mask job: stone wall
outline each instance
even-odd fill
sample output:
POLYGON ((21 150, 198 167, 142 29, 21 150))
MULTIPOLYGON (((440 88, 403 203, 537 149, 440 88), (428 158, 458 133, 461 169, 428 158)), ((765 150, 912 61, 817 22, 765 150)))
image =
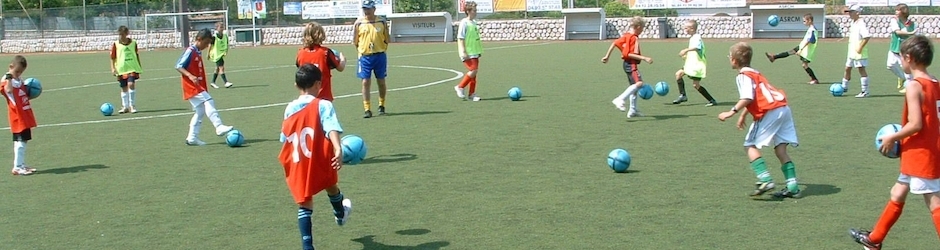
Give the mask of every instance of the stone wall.
MULTIPOLYGON (((112 42, 117 38, 112 32, 93 33, 89 36, 77 37, 28 39, 15 39, 19 37, 30 37, 35 31, 13 31, 7 30, 5 35, 6 39, 0 41, 0 53, 65 52, 92 51, 109 50, 112 42)), ((558 40, 564 40, 565 31, 563 19, 530 19, 528 20, 481 20, 480 30, 482 39, 487 41, 558 40)), ((738 39, 750 37, 751 25, 751 16, 743 17, 675 17, 665 18, 669 38, 685 38, 689 37, 681 29, 683 23, 689 19, 700 20, 700 32, 704 38, 738 39)), ((262 28, 262 45, 300 45, 302 41, 302 27, 262 28)), ((141 48, 180 48, 179 33, 167 32, 151 33, 149 40, 144 39, 143 31, 132 31, 132 38, 137 40, 141 48)), ((874 38, 885 38, 889 36, 888 28, 893 16, 879 15, 861 16, 867 23, 874 38)), ((850 20, 845 16, 826 16, 826 38, 840 38, 847 35, 850 20)), ((352 42, 352 25, 333 25, 324 27, 329 35, 326 44, 348 44, 352 42)), ((920 33, 936 37, 940 34, 940 16, 911 16, 918 24, 920 33)), ((630 18, 608 18, 606 21, 607 39, 614 39, 627 30, 630 18)), ((640 38, 660 38, 659 18, 646 18, 647 23, 645 31, 641 34, 640 38)), ((250 43, 236 43, 232 36, 230 42, 236 46, 250 46, 250 43)), ((66 35, 47 32, 52 37, 66 35)), ((190 37, 194 37, 195 33, 191 33, 190 37)), ((457 28, 455 22, 454 33, 457 28)))

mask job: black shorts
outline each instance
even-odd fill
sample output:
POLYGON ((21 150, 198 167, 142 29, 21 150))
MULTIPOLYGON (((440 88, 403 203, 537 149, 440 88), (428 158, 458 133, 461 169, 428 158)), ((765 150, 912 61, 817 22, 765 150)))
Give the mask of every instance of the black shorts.
POLYGON ((623 69, 625 73, 626 73, 628 77, 628 81, 630 85, 636 84, 638 82, 643 82, 642 77, 639 71, 638 70, 638 64, 626 61, 624 61, 623 65, 623 69))
POLYGON ((125 78, 119 77, 118 80, 120 87, 125 88, 123 87, 127 87, 129 82, 135 83, 137 78, 136 75, 132 74, 130 74, 125 78))
POLYGON ((13 141, 19 141, 24 142, 28 141, 32 139, 31 135, 31 131, 30 129, 26 129, 18 133, 13 133, 13 141))
POLYGON ((224 55, 221 59, 220 57, 219 60, 215 62, 216 66, 219 67, 223 67, 225 63, 224 59, 224 55))

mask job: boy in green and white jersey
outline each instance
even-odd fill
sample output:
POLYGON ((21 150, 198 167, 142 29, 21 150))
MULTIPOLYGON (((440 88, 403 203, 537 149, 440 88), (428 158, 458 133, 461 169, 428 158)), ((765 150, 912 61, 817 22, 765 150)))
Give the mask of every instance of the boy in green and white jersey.
POLYGON ((129 29, 125 26, 120 26, 118 30, 119 35, 119 39, 113 43, 110 54, 111 62, 111 71, 112 75, 116 76, 121 88, 121 93, 122 107, 118 112, 122 114, 128 112, 135 113, 138 111, 134 108, 136 94, 135 90, 136 80, 139 79, 142 72, 136 41, 129 38, 129 29))
POLYGON ((774 55, 770 53, 764 53, 772 64, 776 59, 785 58, 791 55, 799 55, 803 67, 807 74, 810 76, 811 80, 808 84, 818 84, 819 82, 813 70, 809 67, 809 63, 814 60, 817 43, 819 34, 813 23, 814 23, 814 19, 812 13, 806 13, 803 17, 803 22, 808 28, 802 40, 798 46, 793 49, 774 55))
POLYGON ((223 81, 225 82, 224 87, 229 88, 233 86, 233 84, 227 80, 224 69, 225 62, 224 57, 227 55, 229 38, 223 23, 218 21, 216 24, 214 43, 210 44, 209 53, 210 61, 215 62, 216 68, 210 85, 214 88, 220 88, 216 84, 217 78, 221 75, 223 81))
POLYGON ((465 3, 463 8, 468 17, 461 20, 458 29, 458 53, 461 60, 468 70, 461 82, 454 88, 459 98, 468 98, 473 101, 478 101, 482 100, 476 94, 477 75, 479 66, 479 59, 482 55, 483 49, 480 37, 478 24, 474 19, 477 13, 477 4, 471 0, 465 3), (464 94, 464 88, 469 87, 467 95, 464 94))
POLYGON ((900 44, 906 39, 915 33, 916 25, 913 21, 909 19, 909 12, 908 5, 901 3, 896 6, 895 11, 896 21, 890 23, 889 30, 891 31, 890 38, 891 40, 889 50, 887 57, 887 68, 898 77, 898 83, 897 87, 901 93, 905 93, 904 82, 912 79, 910 74, 904 73, 901 67, 900 44))

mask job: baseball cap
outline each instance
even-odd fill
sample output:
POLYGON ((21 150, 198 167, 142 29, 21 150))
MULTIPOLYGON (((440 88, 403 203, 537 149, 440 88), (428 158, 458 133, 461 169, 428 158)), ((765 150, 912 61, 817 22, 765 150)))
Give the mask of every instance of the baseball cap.
POLYGON ((375 8, 375 1, 373 0, 364 0, 362 3, 362 8, 375 8))
POLYGON ((861 12, 863 7, 857 4, 853 4, 849 6, 848 7, 845 11, 846 12, 861 12))

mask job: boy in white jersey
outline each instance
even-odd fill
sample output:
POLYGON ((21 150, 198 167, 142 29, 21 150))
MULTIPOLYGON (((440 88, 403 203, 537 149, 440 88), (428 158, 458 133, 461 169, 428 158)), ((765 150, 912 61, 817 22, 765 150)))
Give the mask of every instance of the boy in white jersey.
POLYGON ((803 67, 807 74, 810 76, 811 80, 808 84, 818 84, 819 82, 813 70, 809 67, 809 63, 814 59, 818 36, 817 31, 814 25, 814 19, 811 13, 806 13, 803 17, 803 22, 808 28, 802 40, 798 46, 793 49, 774 55, 770 53, 764 53, 768 59, 772 64, 777 59, 785 58, 791 55, 799 55, 803 67))
POLYGON ((687 100, 683 76, 688 76, 693 82, 693 86, 708 102, 705 106, 712 106, 717 105, 716 101, 704 87, 700 85, 701 80, 705 78, 706 74, 706 67, 707 67, 705 46, 701 36, 697 31, 698 23, 696 20, 687 20, 683 27, 684 31, 691 35, 688 47, 679 52, 679 56, 685 59, 684 67, 676 72, 676 81, 681 95, 672 103, 677 104, 688 101, 687 100))
POLYGON ((851 69, 857 68, 860 75, 861 87, 861 92, 855 96, 859 98, 869 97, 868 87, 869 81, 866 68, 867 67, 868 51, 867 44, 871 36, 866 23, 860 19, 860 14, 862 7, 857 4, 853 4, 847 8, 844 12, 848 14, 852 22, 849 32, 849 40, 844 77, 842 80, 842 88, 848 93, 848 85, 851 78, 851 69))
POLYGON ((915 33, 916 25, 913 21, 909 19, 909 12, 908 5, 901 3, 896 6, 895 11, 896 20, 895 20, 889 24, 890 38, 891 40, 889 50, 887 57, 887 68, 898 77, 898 83, 897 87, 900 93, 905 93, 904 82, 912 79, 910 74, 904 73, 901 67, 900 44, 906 39, 915 33))

